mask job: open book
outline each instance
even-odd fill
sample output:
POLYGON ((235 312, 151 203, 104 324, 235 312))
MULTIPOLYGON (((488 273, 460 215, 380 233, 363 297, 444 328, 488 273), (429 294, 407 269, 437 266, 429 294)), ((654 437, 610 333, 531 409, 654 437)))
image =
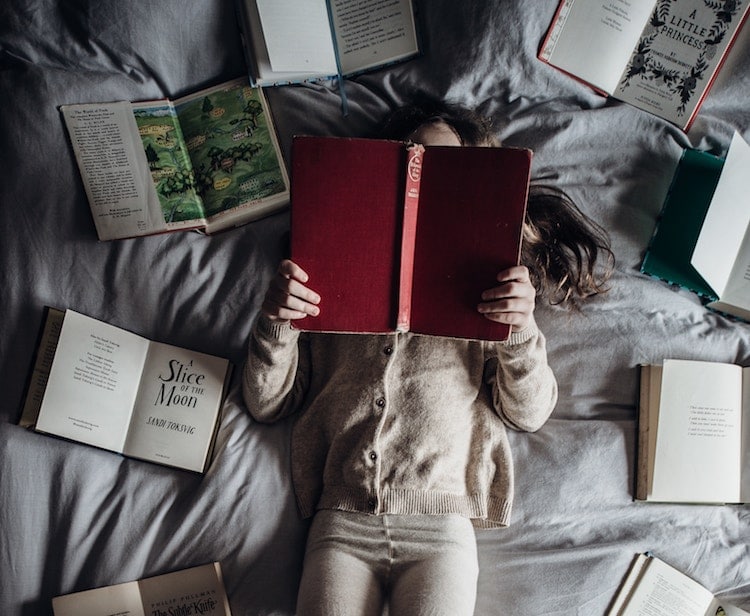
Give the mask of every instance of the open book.
POLYGON ((409 330, 418 333, 474 339, 505 340, 511 331, 508 325, 491 322, 476 311, 483 291, 496 286, 497 273, 518 263, 528 190, 532 151, 513 148, 430 146, 383 140, 319 137, 296 137, 292 147, 292 174, 291 256, 310 276, 309 286, 321 294, 320 315, 296 321, 294 325, 310 330, 379 333, 409 330))
POLYGON ((750 369, 727 363, 667 359, 660 365, 643 365, 641 369, 636 486, 636 499, 646 501, 694 503, 741 503, 750 501, 750 369))
POLYGON ((706 153, 695 150, 686 150, 678 166, 653 236, 643 261, 641 271, 691 290, 709 299, 708 307, 750 321, 750 209, 747 205, 747 197, 750 192, 750 145, 736 132, 730 145, 725 161, 706 153))
POLYGON ((663 118, 685 129, 690 126, 747 15, 750 0, 725 1, 683 0, 634 0, 626 2, 613 2, 605 0, 562 0, 539 53, 539 58, 606 94, 663 118))
POLYGON ((611 616, 750 616, 748 612, 718 599, 706 588, 683 573, 653 555, 648 553, 637 555, 620 589, 607 614, 611 616))
POLYGON ((70 310, 63 311, 48 308, 20 422, 22 426, 144 460, 202 473, 209 463, 226 388, 231 374, 231 364, 225 359, 146 339, 133 333, 70 310))
POLYGON ((262 91, 249 86, 247 79, 239 79, 171 101, 120 102, 63 105, 61 109, 85 188, 99 239, 107 240, 196 228, 211 233, 262 217, 289 205, 288 180, 271 115, 262 91))
POLYGON ((252 83, 261 86, 300 82, 337 76, 348 76, 412 57, 419 53, 419 43, 412 0, 362 0, 358 2, 343 2, 331 0, 238 0, 241 27, 252 83))
POLYGON ((231 616, 231 612, 222 577, 220 563, 208 564, 134 581, 59 596, 52 599, 54 616, 231 616))

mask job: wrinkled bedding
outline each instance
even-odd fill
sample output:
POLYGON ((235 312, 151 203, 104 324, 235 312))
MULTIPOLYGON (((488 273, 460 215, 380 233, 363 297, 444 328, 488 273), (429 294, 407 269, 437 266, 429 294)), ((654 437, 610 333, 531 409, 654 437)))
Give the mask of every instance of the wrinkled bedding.
MULTIPOLYGON (((224 407, 214 460, 205 476, 192 475, 26 431, 16 425, 44 305, 68 307, 152 338, 243 361, 245 343, 267 282, 284 249, 289 220, 287 211, 211 237, 189 232, 99 243, 58 108, 60 104, 179 96, 246 73, 232 0, 84 1, 7 0, 0 5, 0 400, 0 614, 11 616, 49 614, 51 596, 158 574, 216 560, 221 562, 234 615, 293 614, 306 528, 295 508, 288 469, 288 423, 258 426, 246 414, 236 380, 224 407)), ((533 174, 563 188, 611 234, 617 265, 610 291, 574 313, 539 305, 536 318, 548 339, 549 359, 559 381, 560 399, 550 421, 536 434, 511 434, 516 457, 517 495, 510 528, 478 532, 480 575, 476 614, 603 615, 636 552, 650 550, 733 603, 750 610, 750 511, 747 506, 658 505, 633 502, 639 364, 674 356, 750 364, 750 326, 707 311, 697 296, 641 274, 638 269, 682 149, 693 146, 723 156, 735 129, 750 139, 750 28, 739 40, 688 134, 650 115, 599 95, 536 59, 536 53, 556 8, 556 0, 433 0, 421 3, 419 17, 424 53, 419 58, 351 79, 345 85, 350 113, 344 118, 336 82, 269 88, 267 94, 287 156, 294 133, 364 136, 392 109, 422 92, 472 105, 493 118, 502 141, 535 150, 533 174)))

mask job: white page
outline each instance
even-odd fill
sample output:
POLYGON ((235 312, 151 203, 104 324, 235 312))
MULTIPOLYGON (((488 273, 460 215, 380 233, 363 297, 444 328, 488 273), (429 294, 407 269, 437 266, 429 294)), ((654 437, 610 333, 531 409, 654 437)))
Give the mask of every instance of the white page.
POLYGON ((673 502, 736 502, 740 501, 741 393, 742 370, 738 366, 708 362, 676 360, 664 360, 658 428, 656 443, 653 484, 650 500, 673 502))
POLYGON ((60 338, 35 429, 121 453, 131 413, 138 389, 141 372, 148 348, 148 340, 130 332, 69 310, 65 314, 60 338))
POLYGON ((654 4, 653 0, 567 0, 560 10, 561 21, 554 26, 547 43, 539 56, 552 64, 602 90, 611 94, 617 86, 626 65, 652 12, 654 4))
POLYGON ((418 51, 418 41, 411 0, 381 0, 377 2, 352 2, 344 0, 331 0, 335 33, 342 73, 346 74, 367 69, 411 56, 418 51))
POLYGON ((166 229, 166 225, 131 106, 129 102, 64 105, 61 109, 68 130, 94 220, 98 235, 101 240, 138 236, 166 229))
POLYGON ((652 557, 646 562, 640 578, 624 609, 611 613, 620 616, 685 616, 706 616, 707 610, 713 599, 713 594, 697 582, 657 558, 652 557))
POLYGON ((53 598, 52 603, 54 616, 146 616, 143 606, 137 582, 130 582, 111 586, 83 591, 53 598))
POLYGON ((692 256, 691 263, 723 301, 750 309, 750 235, 748 231, 750 224, 750 146, 736 131, 731 142, 721 174, 692 256))
POLYGON ((219 413, 228 360, 158 342, 152 342, 143 371, 140 390, 124 451, 127 455, 200 472, 203 468, 217 416, 219 413))
POLYGON ((274 72, 309 72, 328 76, 337 74, 337 68, 327 7, 325 0, 256 0, 271 67, 274 72))

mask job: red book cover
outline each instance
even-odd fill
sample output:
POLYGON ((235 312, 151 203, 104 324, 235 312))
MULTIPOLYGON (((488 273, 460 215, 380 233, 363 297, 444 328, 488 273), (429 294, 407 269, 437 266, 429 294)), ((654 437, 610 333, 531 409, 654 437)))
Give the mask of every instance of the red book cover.
POLYGON ((296 137, 293 143, 291 189, 291 258, 310 274, 309 286, 321 294, 320 315, 293 323, 304 330, 364 333, 384 333, 409 329, 418 333, 476 339, 505 340, 510 327, 489 321, 475 310, 483 291, 495 285, 497 272, 518 262, 528 188, 531 151, 511 148, 416 146, 396 141, 323 137, 296 137))

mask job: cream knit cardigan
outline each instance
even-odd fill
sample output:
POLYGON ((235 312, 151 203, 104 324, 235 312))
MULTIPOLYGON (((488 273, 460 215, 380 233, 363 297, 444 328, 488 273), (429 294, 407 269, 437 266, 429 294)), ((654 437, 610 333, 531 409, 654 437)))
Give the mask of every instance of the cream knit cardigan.
POLYGON ((457 514, 470 518, 477 527, 508 526, 513 498, 513 462, 505 426, 524 431, 537 431, 549 417, 557 398, 557 384, 546 360, 545 339, 534 324, 512 335, 507 343, 494 343, 425 336, 408 333, 385 335, 304 333, 260 316, 253 329, 243 376, 243 393, 249 412, 259 422, 271 422, 296 413, 292 436, 291 473, 298 506, 303 517, 312 516, 317 508, 338 509, 375 514, 457 514))

